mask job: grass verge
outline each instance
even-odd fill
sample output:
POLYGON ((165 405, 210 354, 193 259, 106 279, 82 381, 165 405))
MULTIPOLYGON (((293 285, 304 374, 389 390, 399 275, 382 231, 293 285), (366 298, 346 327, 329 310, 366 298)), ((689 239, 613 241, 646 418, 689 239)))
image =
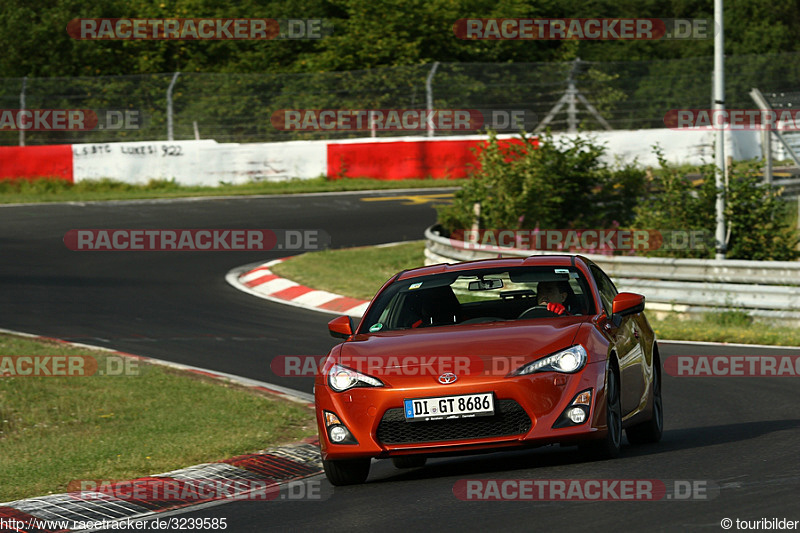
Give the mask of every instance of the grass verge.
POLYGON ((659 320, 648 318, 656 333, 658 338, 665 339, 736 343, 793 346, 800 346, 800 329, 786 326, 775 326, 759 321, 749 321, 745 324, 737 325, 719 317, 738 312, 734 312, 708 313, 700 320, 687 320, 673 316, 659 320))
MULTIPOLYGON (((362 299, 371 299, 384 282, 400 270, 421 266, 423 262, 424 240, 388 247, 368 247, 308 253, 271 267, 275 273, 308 286, 362 299)), ((648 318, 658 337, 662 339, 724 342, 754 344, 800 346, 800 330, 790 327, 780 327, 753 320, 738 310, 720 313, 709 313, 701 319, 681 320, 676 314, 657 320, 652 313, 648 318)))
POLYGON ((380 247, 364 247, 306 253, 271 267, 274 273, 310 287, 321 289, 348 296, 367 300, 371 299, 382 285, 392 276, 401 270, 423 265, 424 240, 380 247))
POLYGON ((107 179, 82 181, 74 184, 59 179, 21 180, 0 180, 0 203, 24 203, 121 200, 216 196, 259 195, 368 190, 372 189, 381 190, 414 188, 459 187, 464 180, 422 179, 413 180, 391 181, 360 178, 330 180, 324 177, 304 180, 296 179, 278 182, 258 182, 242 184, 222 184, 216 187, 206 186, 182 186, 170 180, 151 180, 148 184, 136 185, 107 179))
MULTIPOLYGON (((125 480, 254 452, 273 445, 291 442, 317 434, 312 408, 243 387, 156 365, 134 360, 126 375, 15 377, 0 377, 0 502, 66 491, 70 481, 87 479, 125 480)), ((120 361, 132 361, 112 354, 0 334, 0 369, 8 371, 9 355, 35 355, 92 356, 100 369, 117 368, 120 361)))

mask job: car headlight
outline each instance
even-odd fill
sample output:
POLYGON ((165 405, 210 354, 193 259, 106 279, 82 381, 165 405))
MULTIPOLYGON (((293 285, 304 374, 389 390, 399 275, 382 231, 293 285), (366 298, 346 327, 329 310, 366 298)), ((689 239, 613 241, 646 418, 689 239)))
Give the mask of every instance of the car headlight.
POLYGON ((333 365, 328 372, 328 382, 330 387, 335 391, 342 392, 354 387, 381 387, 385 385, 378 379, 339 365, 333 365))
POLYGON ((526 375, 538 372, 547 371, 552 371, 564 373, 574 373, 582 369, 587 360, 587 354, 585 349, 580 345, 576 345, 566 349, 524 365, 511 374, 513 376, 526 375))

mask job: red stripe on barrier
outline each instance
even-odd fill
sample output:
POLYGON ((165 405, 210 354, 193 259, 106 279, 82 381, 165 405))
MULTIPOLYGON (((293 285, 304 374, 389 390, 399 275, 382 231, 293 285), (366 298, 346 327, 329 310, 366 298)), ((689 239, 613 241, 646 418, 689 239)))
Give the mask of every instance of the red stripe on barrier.
POLYGON ((345 311, 362 304, 366 301, 358 299, 347 297, 340 297, 320 305, 317 307, 324 309, 334 311, 345 311))
POLYGON ((292 300, 296 298, 314 290, 314 289, 308 287, 302 286, 294 286, 271 294, 271 296, 276 298, 288 300, 292 300))
MULTIPOLYGON (((348 177, 365 177, 384 180, 395 180, 424 178, 449 179, 464 178, 468 176, 470 168, 478 166, 476 154, 487 145, 485 140, 438 140, 436 141, 413 141, 346 143, 330 143, 327 147, 327 177, 333 179, 348 177)), ((506 148, 510 144, 523 145, 519 139, 498 140, 500 148, 506 148)), ((533 140, 534 146, 538 146, 538 140, 533 140)))
POLYGON ((0 147, 0 179, 21 179, 32 180, 44 178, 59 178, 73 183, 73 154, 71 145, 50 145, 48 146, 9 147, 0 147))

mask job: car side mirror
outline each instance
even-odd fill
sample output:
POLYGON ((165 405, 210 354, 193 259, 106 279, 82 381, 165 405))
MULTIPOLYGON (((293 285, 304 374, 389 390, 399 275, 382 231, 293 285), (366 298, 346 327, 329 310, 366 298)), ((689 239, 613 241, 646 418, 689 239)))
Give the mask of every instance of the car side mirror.
POLYGON ((352 335, 355 328, 353 324, 351 316, 340 316, 328 322, 328 327, 330 335, 334 337, 346 339, 352 335))
POLYGON ((616 295, 612 303, 612 313, 611 320, 615 327, 619 327, 624 316, 639 313, 645 310, 645 297, 639 294, 626 292, 621 292, 616 295))

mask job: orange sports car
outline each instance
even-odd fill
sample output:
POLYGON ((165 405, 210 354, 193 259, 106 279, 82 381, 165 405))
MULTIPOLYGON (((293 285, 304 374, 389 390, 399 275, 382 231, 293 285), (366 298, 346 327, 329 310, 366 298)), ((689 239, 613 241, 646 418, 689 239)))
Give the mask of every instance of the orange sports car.
POLYGON ((644 296, 618 291, 607 275, 586 257, 567 255, 548 255, 434 265, 401 272, 383 284, 357 326, 345 315, 329 322, 330 333, 345 340, 331 349, 315 379, 315 399, 321 451, 326 475, 333 485, 362 483, 367 479, 372 458, 391 458, 398 468, 422 467, 428 457, 495 451, 505 448, 559 443, 578 446, 600 457, 618 457, 623 429, 632 444, 655 442, 661 439, 663 422, 660 363, 655 336, 644 314, 644 296))

